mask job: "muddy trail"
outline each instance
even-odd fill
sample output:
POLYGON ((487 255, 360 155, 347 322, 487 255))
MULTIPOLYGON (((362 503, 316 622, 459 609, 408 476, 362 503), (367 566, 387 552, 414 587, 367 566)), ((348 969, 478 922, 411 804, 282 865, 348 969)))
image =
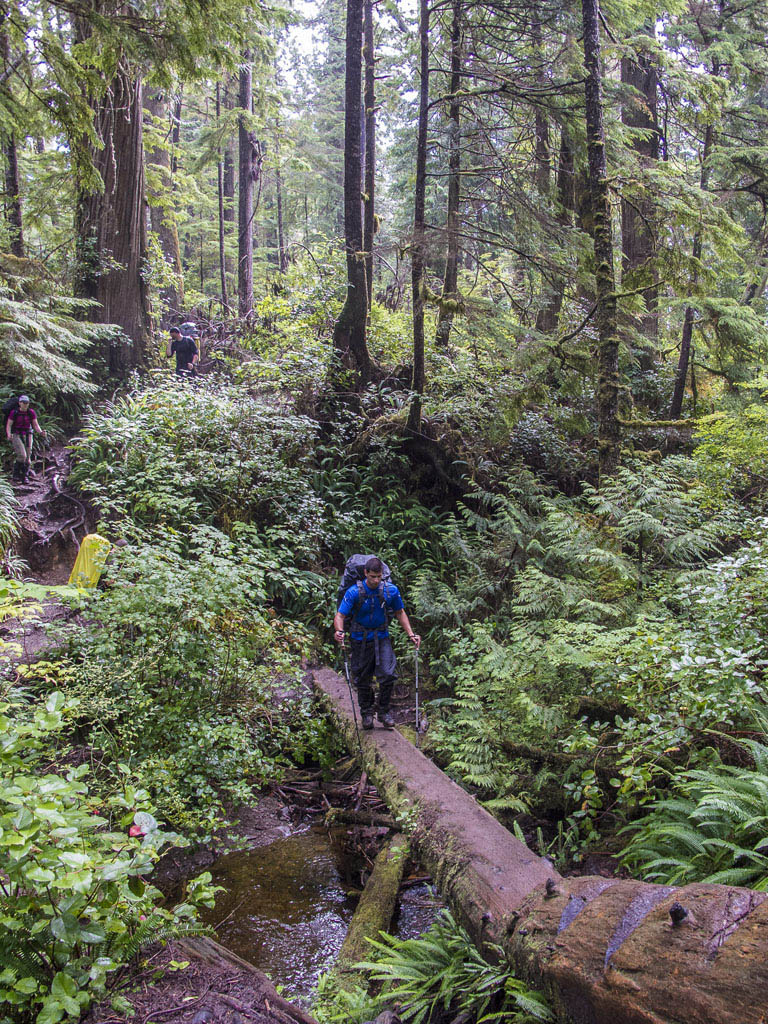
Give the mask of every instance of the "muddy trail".
POLYGON ((35 582, 49 585, 66 583, 82 538, 90 531, 95 520, 94 512, 68 483, 70 468, 70 455, 64 444, 56 441, 36 456, 26 483, 14 483, 14 493, 19 505, 21 532, 13 550, 15 555, 27 563, 35 582))

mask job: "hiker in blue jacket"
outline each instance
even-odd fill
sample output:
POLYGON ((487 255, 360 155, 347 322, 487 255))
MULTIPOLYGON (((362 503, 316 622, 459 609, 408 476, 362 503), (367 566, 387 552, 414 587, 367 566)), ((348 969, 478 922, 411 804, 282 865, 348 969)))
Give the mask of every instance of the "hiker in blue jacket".
POLYGON ((398 669, 388 629, 389 613, 393 614, 418 649, 422 640, 412 629, 397 586, 390 582, 382 583, 383 565, 379 558, 371 557, 365 564, 365 579, 359 586, 355 584, 346 591, 334 618, 335 640, 344 647, 344 627, 346 618, 351 616, 351 668, 357 691, 363 730, 373 729, 374 702, 373 677, 378 677, 380 686, 378 713, 379 720, 386 729, 394 729, 394 720, 390 708, 390 700, 398 669))

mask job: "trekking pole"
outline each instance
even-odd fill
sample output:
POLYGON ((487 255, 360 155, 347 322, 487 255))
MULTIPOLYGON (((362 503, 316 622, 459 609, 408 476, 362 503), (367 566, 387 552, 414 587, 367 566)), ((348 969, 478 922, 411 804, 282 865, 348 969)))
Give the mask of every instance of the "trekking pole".
POLYGON ((415 708, 416 730, 417 736, 420 732, 419 697, 419 650, 416 646, 414 655, 415 663, 415 708))
POLYGON ((352 707, 354 724, 360 752, 362 770, 365 771, 365 765, 364 756, 358 723, 354 696, 352 690, 349 661, 346 648, 342 647, 345 671, 352 707))

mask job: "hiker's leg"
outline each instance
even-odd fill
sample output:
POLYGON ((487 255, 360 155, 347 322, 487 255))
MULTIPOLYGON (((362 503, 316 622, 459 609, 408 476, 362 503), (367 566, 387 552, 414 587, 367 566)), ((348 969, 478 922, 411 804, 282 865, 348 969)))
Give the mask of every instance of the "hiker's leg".
POLYGON ((361 713, 372 712, 374 705, 374 694, 372 683, 375 667, 375 650, 372 642, 352 641, 351 669, 357 691, 359 708, 361 713))
POLYGON ((23 482, 25 476, 28 453, 23 438, 17 433, 11 434, 11 442, 16 458, 16 462, 14 466, 14 479, 23 482))
POLYGON ((397 675, 397 663, 390 637, 379 639, 379 664, 376 669, 376 673, 379 680, 379 713, 389 710, 392 692, 397 675))
POLYGON ((16 458, 20 463, 24 464, 28 458, 28 452, 24 440, 21 435, 17 433, 13 433, 11 436, 11 442, 16 458))

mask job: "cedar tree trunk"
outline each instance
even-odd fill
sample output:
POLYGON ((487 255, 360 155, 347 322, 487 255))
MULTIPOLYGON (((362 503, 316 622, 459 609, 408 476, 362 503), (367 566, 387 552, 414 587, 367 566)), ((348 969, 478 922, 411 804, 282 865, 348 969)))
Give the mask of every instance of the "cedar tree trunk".
POLYGON ((363 18, 363 0, 347 0, 346 35, 344 199, 344 226, 347 272, 347 289, 345 301, 334 329, 333 341, 338 370, 343 367, 356 368, 359 388, 364 388, 371 379, 373 370, 366 342, 367 296, 363 247, 361 196, 362 155, 361 150, 361 93, 363 18))
MULTIPOLYGON (((229 310, 229 302, 227 286, 225 244, 225 213, 224 190, 224 167, 220 145, 217 149, 217 175, 218 209, 219 259, 221 295, 221 302, 226 314, 229 310)), ((216 121, 218 130, 221 116, 221 91, 220 82, 216 82, 216 121)))
POLYGON ((99 307, 90 315, 97 322, 119 325, 126 340, 114 340, 109 343, 107 358, 110 374, 124 375, 133 368, 149 362, 150 311, 147 285, 143 276, 147 255, 147 228, 144 175, 142 82, 121 70, 116 75, 105 97, 95 105, 95 130, 104 145, 91 155, 104 184, 104 192, 80 191, 76 212, 76 226, 78 257, 78 293, 99 303, 99 307))
MULTIPOLYGON (((768 894, 733 886, 700 883, 678 887, 600 876, 561 877, 548 860, 538 857, 398 732, 377 729, 361 736, 365 771, 411 840, 414 855, 430 872, 441 895, 447 900, 482 952, 495 961, 501 953, 522 977, 547 992, 557 1021, 570 1024, 765 1024, 768 987, 768 894)), ((313 682, 352 751, 359 749, 347 682, 328 669, 314 671, 313 682)))

